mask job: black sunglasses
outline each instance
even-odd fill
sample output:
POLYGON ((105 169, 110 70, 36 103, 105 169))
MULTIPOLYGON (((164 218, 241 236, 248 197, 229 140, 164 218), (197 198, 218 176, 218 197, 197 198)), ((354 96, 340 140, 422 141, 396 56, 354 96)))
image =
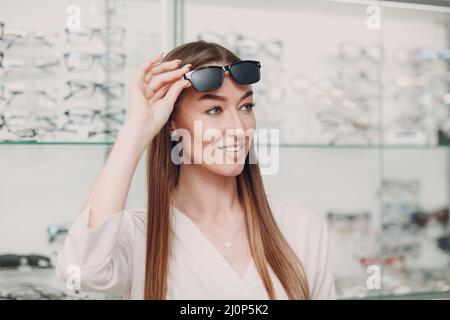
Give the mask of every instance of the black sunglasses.
POLYGON ((49 257, 44 256, 40 255, 24 255, 8 254, 0 255, 0 269, 7 269, 11 268, 13 269, 17 268, 21 266, 29 266, 33 268, 51 268, 52 266, 51 262, 49 257))
POLYGON ((240 84, 246 85, 255 83, 259 81, 261 76, 260 71, 261 65, 259 61, 251 60, 245 60, 237 62, 224 66, 207 66, 198 68, 190 71, 184 74, 184 79, 191 81, 193 88, 197 91, 203 92, 218 89, 223 84, 225 72, 228 71, 233 79, 240 84))

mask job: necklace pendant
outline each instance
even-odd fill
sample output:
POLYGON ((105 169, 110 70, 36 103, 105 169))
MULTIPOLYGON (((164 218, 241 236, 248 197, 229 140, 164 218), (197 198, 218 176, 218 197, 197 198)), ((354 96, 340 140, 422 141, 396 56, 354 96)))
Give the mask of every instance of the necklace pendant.
POLYGON ((227 241, 223 243, 225 247, 229 249, 232 245, 232 242, 231 241, 227 241))

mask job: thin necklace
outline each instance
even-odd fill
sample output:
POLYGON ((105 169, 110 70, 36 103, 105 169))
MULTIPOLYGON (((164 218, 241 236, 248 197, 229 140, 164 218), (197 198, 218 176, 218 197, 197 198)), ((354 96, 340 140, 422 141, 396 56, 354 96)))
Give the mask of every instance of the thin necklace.
MULTIPOLYGON (((203 225, 202 225, 200 221, 190 216, 188 217, 195 221, 198 226, 201 226, 207 231, 215 238, 225 246, 225 248, 230 249, 233 245, 234 241, 236 238, 243 225, 243 222, 241 222, 239 227, 235 233, 232 239, 233 240, 227 240, 225 241, 217 237, 210 229, 203 225)), ((182 212, 186 212, 183 207, 180 206, 180 208, 184 211, 182 212)))

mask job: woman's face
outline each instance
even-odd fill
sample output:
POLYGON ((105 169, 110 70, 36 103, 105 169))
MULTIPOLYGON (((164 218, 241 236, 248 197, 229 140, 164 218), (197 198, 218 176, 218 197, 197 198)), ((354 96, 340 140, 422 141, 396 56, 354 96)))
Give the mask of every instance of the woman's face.
MULTIPOLYGON (((189 158, 191 163, 202 165, 207 170, 221 175, 234 176, 240 174, 243 169, 246 157, 250 147, 256 125, 253 107, 253 94, 251 85, 240 85, 232 79, 226 71, 223 85, 214 91, 198 92, 191 87, 185 89, 184 96, 171 122, 171 129, 184 128, 190 139, 183 138, 182 142, 183 152, 183 158, 189 158)), ((207 64, 211 66, 220 64, 207 64)))

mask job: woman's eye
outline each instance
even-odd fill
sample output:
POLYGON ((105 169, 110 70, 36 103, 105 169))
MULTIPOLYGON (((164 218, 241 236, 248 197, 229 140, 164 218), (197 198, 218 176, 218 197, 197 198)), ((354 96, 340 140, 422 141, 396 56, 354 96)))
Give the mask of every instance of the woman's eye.
POLYGON ((245 107, 246 109, 246 111, 251 111, 251 110, 255 105, 255 103, 249 103, 244 105, 241 107, 245 107))
POLYGON ((210 109, 206 112, 209 114, 217 114, 220 108, 221 107, 214 107, 210 109))
MULTIPOLYGON (((207 113, 210 114, 214 115, 220 112, 221 108, 222 107, 217 106, 208 110, 207 113)), ((255 105, 255 103, 249 103, 242 106, 241 109, 244 108, 244 111, 251 111, 251 110, 255 105)))

